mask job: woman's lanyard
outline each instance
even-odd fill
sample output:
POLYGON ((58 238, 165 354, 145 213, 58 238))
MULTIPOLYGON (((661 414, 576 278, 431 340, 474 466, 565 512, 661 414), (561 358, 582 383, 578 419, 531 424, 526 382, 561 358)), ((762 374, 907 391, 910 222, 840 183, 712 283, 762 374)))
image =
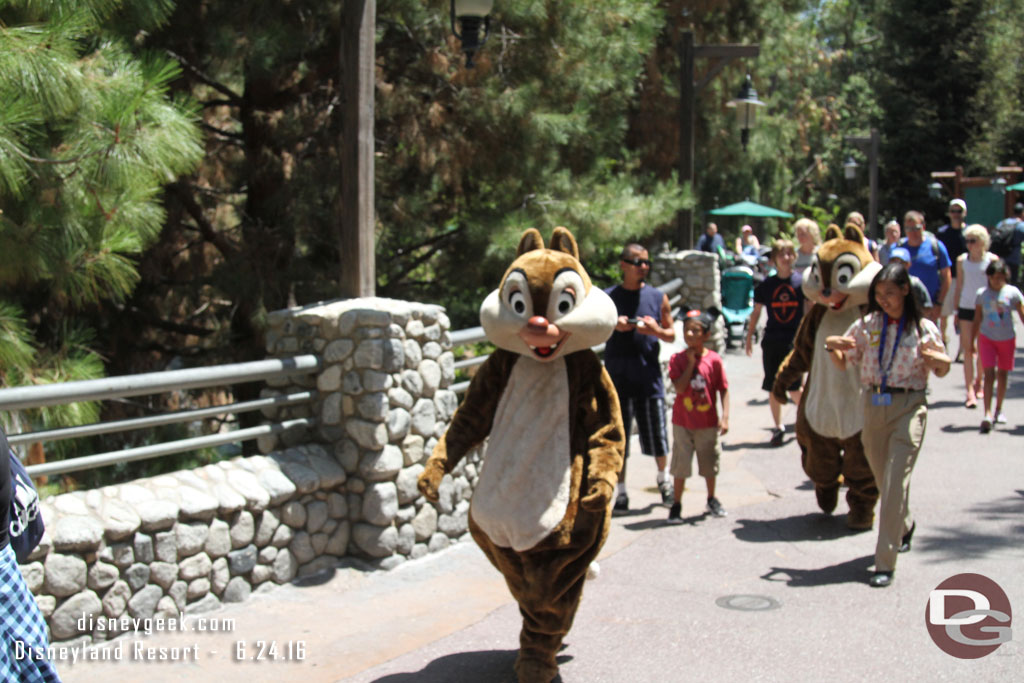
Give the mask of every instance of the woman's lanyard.
POLYGON ((879 349, 879 356, 878 360, 880 377, 880 393, 886 391, 887 379, 897 353, 905 322, 905 316, 901 317, 899 321, 891 355, 888 364, 883 367, 883 362, 889 318, 888 315, 883 313, 883 323, 880 340, 879 349))

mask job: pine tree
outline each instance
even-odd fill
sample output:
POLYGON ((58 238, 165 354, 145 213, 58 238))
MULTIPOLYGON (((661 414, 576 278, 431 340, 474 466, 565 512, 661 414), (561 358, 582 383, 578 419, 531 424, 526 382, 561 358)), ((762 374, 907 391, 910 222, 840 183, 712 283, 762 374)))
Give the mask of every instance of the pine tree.
MULTIPOLYGON (((180 74, 176 64, 154 54, 136 56, 119 31, 150 29, 153 22, 166 19, 167 3, 65 0, 44 3, 14 0, 0 6, 0 129, 0 284, 4 285, 0 307, 0 347, 5 347, 1 376, 7 386, 99 377, 104 371, 89 318, 102 305, 123 303, 138 282, 137 259, 162 229, 164 217, 160 196, 162 186, 195 166, 201 154, 195 108, 186 100, 169 96, 168 85, 180 74), (151 23, 131 25, 131 16, 151 23)), ((46 425, 94 420, 98 410, 94 404, 34 411, 30 417, 46 425)))

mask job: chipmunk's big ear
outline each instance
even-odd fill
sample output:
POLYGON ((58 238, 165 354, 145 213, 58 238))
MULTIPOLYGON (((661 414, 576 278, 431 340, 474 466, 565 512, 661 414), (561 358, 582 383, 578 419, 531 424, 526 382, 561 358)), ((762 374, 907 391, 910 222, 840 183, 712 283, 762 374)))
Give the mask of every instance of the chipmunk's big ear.
POLYGON ((578 246, 571 232, 565 227, 560 226, 555 228, 552 236, 550 248, 553 250, 562 251, 571 255, 577 260, 579 260, 579 253, 578 246))
POLYGON ((539 231, 534 228, 528 228, 522 235, 517 251, 517 257, 527 252, 544 248, 543 240, 539 231))

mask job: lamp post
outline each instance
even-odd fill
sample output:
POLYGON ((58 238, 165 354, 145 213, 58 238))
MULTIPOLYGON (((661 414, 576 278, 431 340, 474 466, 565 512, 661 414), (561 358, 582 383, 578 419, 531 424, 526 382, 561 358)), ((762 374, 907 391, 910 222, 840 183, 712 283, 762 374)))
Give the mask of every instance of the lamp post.
MULTIPOLYGON (((696 97, 717 74, 732 60, 741 57, 758 57, 760 45, 695 45, 693 31, 683 31, 679 46, 681 70, 679 179, 681 184, 692 183, 694 176, 694 137, 696 97), (699 82, 695 80, 695 62, 697 58, 717 59, 699 82)), ((692 249, 694 243, 693 234, 693 210, 689 208, 679 211, 675 243, 678 248, 692 249)))
POLYGON ((493 0, 450 0, 450 17, 452 33, 461 41, 463 51, 466 55, 466 67, 471 69, 475 66, 473 58, 478 49, 483 46, 489 36, 490 28, 490 13, 493 6, 493 0), (481 28, 484 33, 481 38, 481 28))
MULTIPOLYGON (((865 147, 867 153, 869 165, 869 208, 867 225, 869 236, 882 237, 881 230, 878 224, 878 163, 880 140, 878 129, 872 128, 869 136, 847 136, 844 140, 848 143, 865 147)), ((844 173, 847 179, 852 179, 848 165, 853 158, 849 158, 844 167, 844 173)), ((854 177, 856 172, 856 165, 853 169, 854 177)))

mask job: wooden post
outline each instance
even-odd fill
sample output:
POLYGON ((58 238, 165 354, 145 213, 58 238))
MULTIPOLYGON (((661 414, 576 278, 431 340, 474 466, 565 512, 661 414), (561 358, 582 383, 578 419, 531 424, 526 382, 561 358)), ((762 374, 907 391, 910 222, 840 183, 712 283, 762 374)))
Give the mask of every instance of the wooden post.
POLYGON ((375 295, 374 200, 374 116, 375 0, 345 0, 341 52, 343 124, 341 159, 342 204, 340 214, 340 292, 343 297, 369 297, 375 295))
MULTIPOLYGON (((679 163, 679 181, 681 185, 691 184, 691 190, 694 177, 694 147, 695 101, 696 92, 694 66, 695 55, 694 46, 694 35, 692 31, 683 31, 681 36, 680 51, 681 78, 680 89, 680 140, 679 163)), ((685 208, 679 212, 678 217, 675 246, 680 249, 692 249, 694 244, 693 235, 693 208, 685 208)))

